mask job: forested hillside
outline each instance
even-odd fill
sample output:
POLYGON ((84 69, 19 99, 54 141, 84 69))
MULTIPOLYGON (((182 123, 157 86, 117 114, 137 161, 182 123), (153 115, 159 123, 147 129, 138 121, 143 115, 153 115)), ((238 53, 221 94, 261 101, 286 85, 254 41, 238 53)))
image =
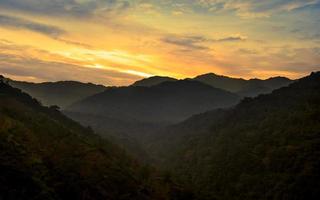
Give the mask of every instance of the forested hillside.
POLYGON ((149 167, 141 165, 129 157, 125 151, 107 141, 103 140, 89 128, 84 128, 77 123, 64 116, 54 107, 49 108, 41 106, 39 102, 19 90, 0 82, 0 199, 9 200, 26 200, 30 199, 49 200, 64 200, 74 199, 89 200, 110 199, 118 200, 169 199, 187 199, 182 195, 190 193, 184 193, 180 186, 173 184, 170 178, 161 175, 149 167))
POLYGON ((317 72, 290 85, 275 91, 271 94, 261 95, 256 98, 247 98, 234 108, 217 110, 195 116, 180 124, 172 126, 165 131, 157 134, 152 144, 149 145, 149 150, 162 167, 175 171, 178 177, 192 184, 199 194, 207 199, 250 199, 254 200, 259 199, 320 199, 320 158, 320 72, 317 72))
POLYGON ((274 77, 263 80, 261 79, 251 79, 247 80, 240 78, 233 78, 212 73, 196 76, 194 79, 195 80, 202 82, 212 86, 218 88, 235 93, 245 97, 254 97, 260 94, 264 94, 269 93, 276 89, 286 86, 293 82, 293 81, 285 77, 274 77))
POLYGON ((63 109, 68 106, 74 103, 92 95, 102 92, 107 88, 101 85, 97 85, 90 83, 84 83, 73 81, 46 82, 44 83, 33 83, 17 81, 7 79, 10 85, 14 87, 18 88, 29 94, 33 97, 38 99, 43 104, 48 106, 55 105, 59 106, 63 109))
POLYGON ((137 87, 133 86, 129 87, 109 88, 102 93, 92 96, 74 104, 65 110, 76 113, 102 116, 125 121, 133 121, 155 123, 172 123, 181 121, 195 114, 207 111, 211 109, 230 106, 236 104, 240 99, 237 95, 220 89, 214 88, 208 85, 196 81, 182 80, 184 81, 166 82, 150 87, 137 87))

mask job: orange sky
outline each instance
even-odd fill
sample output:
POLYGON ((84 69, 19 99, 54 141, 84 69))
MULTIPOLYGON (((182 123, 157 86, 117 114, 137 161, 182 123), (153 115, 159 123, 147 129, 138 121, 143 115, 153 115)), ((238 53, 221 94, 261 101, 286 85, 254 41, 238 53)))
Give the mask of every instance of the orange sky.
POLYGON ((262 78, 273 76, 287 76, 291 78, 298 78, 320 69, 320 5, 319 0, 272 0, 268 1, 248 0, 173 0, 156 1, 152 0, 27 0, 1 0, 0 5, 0 73, 15 79, 37 82, 65 80, 74 80, 97 83, 108 85, 127 85, 139 79, 155 75, 168 76, 179 78, 193 77, 200 74, 211 72, 236 77, 251 78, 255 77, 262 78))

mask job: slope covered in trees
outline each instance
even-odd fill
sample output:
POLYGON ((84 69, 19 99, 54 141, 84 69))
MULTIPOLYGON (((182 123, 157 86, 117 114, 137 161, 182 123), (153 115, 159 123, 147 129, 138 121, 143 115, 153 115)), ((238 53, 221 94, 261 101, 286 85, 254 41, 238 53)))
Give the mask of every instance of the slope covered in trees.
POLYGON ((137 87, 133 86, 129 87, 113 88, 108 88, 105 92, 95 95, 77 103, 67 108, 67 111, 98 115, 106 117, 128 121, 134 121, 164 123, 171 123, 186 119, 194 114, 200 113, 212 109, 222 107, 227 107, 236 104, 239 100, 238 96, 229 92, 219 89, 214 88, 205 84, 195 81, 183 80, 185 81, 167 82, 151 87, 137 87))
POLYGON ((34 83, 24 82, 9 80, 9 84, 14 87, 18 88, 29 94, 40 101, 45 105, 49 106, 54 105, 64 108, 74 103, 92 95, 102 92, 107 88, 101 85, 97 85, 90 83, 84 83, 73 81, 48 82, 42 83, 34 83))
POLYGON ((177 176, 192 184, 199 194, 206 199, 304 199, 320 199, 320 158, 320 71, 300 80, 287 87, 279 89, 268 95, 261 95, 255 98, 246 98, 234 108, 217 110, 195 116, 180 124, 171 127, 157 136, 149 147, 150 151, 162 166, 176 172, 177 176))
POLYGON ((226 90, 231 92, 236 93, 242 96, 252 97, 256 96, 260 94, 264 94, 269 93, 276 89, 286 86, 293 82, 293 81, 287 78, 283 77, 275 77, 264 80, 258 79, 253 79, 247 80, 240 78, 233 78, 225 76, 219 75, 212 73, 208 73, 210 74, 206 74, 195 77, 194 80, 196 80, 205 83, 214 87, 226 90))
MULTIPOLYGON (((293 82, 293 81, 285 77, 274 77, 263 80, 261 79, 250 79, 248 80, 240 78, 234 78, 226 76, 214 74, 215 73, 210 73, 206 74, 200 75, 194 78, 190 78, 185 80, 192 80, 201 82, 209 85, 213 87, 228 91, 237 94, 241 96, 252 97, 256 96, 260 94, 264 94, 269 93, 276 89, 286 86, 293 82)), ((154 76, 155 77, 146 78, 141 80, 134 83, 133 86, 141 86, 148 87, 160 84, 169 81, 173 82, 179 80, 172 78, 168 77, 164 77, 154 76)))
POLYGON ((179 185, 173 185, 170 179, 158 175, 148 167, 139 165, 136 161, 127 156, 125 151, 95 135, 90 128, 84 128, 77 123, 67 118, 53 107, 49 108, 41 106, 39 102, 19 90, 0 82, 0 199, 29 200, 27 199, 52 200, 71 199, 92 200, 107 199, 122 200, 164 199, 185 199, 179 185))

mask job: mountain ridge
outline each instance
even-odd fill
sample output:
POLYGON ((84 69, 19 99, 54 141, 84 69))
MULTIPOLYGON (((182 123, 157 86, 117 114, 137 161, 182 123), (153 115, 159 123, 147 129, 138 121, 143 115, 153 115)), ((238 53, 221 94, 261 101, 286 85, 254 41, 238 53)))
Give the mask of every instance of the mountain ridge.
POLYGON ((153 142, 149 140, 149 151, 164 168, 176 172, 177 176, 192 184, 205 199, 317 199, 320 195, 317 189, 320 185, 318 169, 319 161, 316 157, 320 152, 320 137, 319 133, 320 123, 320 109, 319 105, 320 99, 320 72, 315 72, 309 76, 298 80, 290 85, 276 90, 270 94, 266 94, 253 98, 245 98, 237 105, 232 108, 215 110, 194 116, 183 122, 170 127, 155 135, 153 142))
POLYGON ((150 87, 133 86, 116 88, 110 88, 99 94, 90 97, 65 109, 74 112, 78 110, 81 111, 81 104, 86 105, 86 112, 91 112, 94 110, 99 113, 103 107, 108 107, 108 110, 104 109, 105 114, 109 112, 111 115, 119 113, 127 113, 127 119, 135 119, 143 121, 163 121, 180 120, 198 112, 203 112, 211 108, 228 106, 233 104, 240 100, 238 96, 229 92, 220 89, 214 88, 210 86, 196 81, 184 80, 169 82, 164 82, 154 86, 150 87), (132 110, 130 115, 130 109, 132 110), (113 111, 109 109, 114 109, 113 111))
POLYGON ((35 199, 44 200, 54 200, 83 199, 88 200, 92 199, 99 200, 105 199, 116 200, 154 200, 179 199, 186 195, 191 196, 190 192, 185 193, 181 185, 174 184, 171 179, 165 178, 151 167, 140 164, 134 159, 128 156, 127 152, 116 145, 96 135, 90 127, 86 128, 65 116, 53 107, 45 107, 38 101, 27 94, 0 81, 0 178, 0 199, 31 200, 35 199))
POLYGON ((64 108, 73 103, 91 95, 102 92, 107 88, 102 85, 98 85, 91 83, 84 83, 76 81, 62 81, 52 82, 34 83, 22 81, 16 81, 6 78, 5 80, 14 87, 21 89, 36 98, 40 101, 45 105, 49 106, 54 105, 64 108))

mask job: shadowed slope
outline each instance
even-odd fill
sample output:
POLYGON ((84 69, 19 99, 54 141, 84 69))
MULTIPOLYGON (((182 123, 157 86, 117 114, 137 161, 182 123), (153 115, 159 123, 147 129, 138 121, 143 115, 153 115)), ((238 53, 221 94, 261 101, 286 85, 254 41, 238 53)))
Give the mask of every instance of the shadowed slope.
MULTIPOLYGON (((30 199, 57 200, 66 199, 97 200, 104 199, 125 200, 134 199, 139 200, 148 199, 171 199, 170 195, 181 194, 172 191, 170 183, 163 183, 161 176, 155 179, 153 170, 141 166, 134 160, 127 156, 125 151, 95 135, 90 128, 84 128, 75 122, 69 119, 54 109, 41 106, 37 101, 19 90, 0 82, 0 199, 26 200, 30 199)), ((173 191, 181 190, 177 188, 173 191)))
POLYGON ((16 81, 9 80, 9 84, 26 92, 41 101, 45 105, 56 105, 62 108, 64 108, 74 103, 92 95, 102 92, 107 88, 101 85, 97 85, 90 83, 84 83, 73 81, 48 82, 42 83, 32 83, 16 81))
POLYGON ((275 91, 271 94, 260 96, 256 98, 247 98, 235 107, 230 109, 222 109, 195 116, 180 124, 170 127, 166 131, 159 133, 149 147, 149 151, 160 164, 166 168, 176 171, 179 177, 192 183, 198 192, 209 199, 319 199, 320 176, 319 171, 320 163, 319 159, 320 151, 320 72, 317 72, 286 87, 275 91))
POLYGON ((212 87, 199 82, 194 81, 184 80, 185 81, 167 82, 151 87, 136 87, 108 88, 105 92, 95 95, 77 103, 67 108, 67 111, 99 115, 112 118, 129 121, 155 122, 160 123, 170 123, 179 121, 191 116, 194 114, 203 112, 212 109, 220 107, 227 107, 233 105, 239 101, 239 97, 231 93, 218 89, 212 87))

